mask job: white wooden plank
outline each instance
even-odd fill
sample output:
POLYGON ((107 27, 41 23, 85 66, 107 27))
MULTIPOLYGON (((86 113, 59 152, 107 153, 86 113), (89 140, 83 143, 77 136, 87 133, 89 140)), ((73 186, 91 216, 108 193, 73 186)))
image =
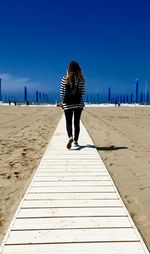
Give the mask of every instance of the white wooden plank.
POLYGON ((104 169, 87 168, 85 168, 81 169, 83 168, 78 169, 80 168, 75 168, 75 167, 70 169, 69 167, 67 168, 59 169, 61 168, 54 168, 46 167, 44 168, 39 168, 37 172, 38 173, 44 173, 48 174, 49 173, 51 174, 60 173, 60 177, 63 173, 67 173, 71 174, 71 173, 75 174, 75 173, 77 174, 90 175, 88 174, 93 175, 93 174, 96 175, 106 173, 108 172, 104 169))
MULTIPOLYGON (((64 168, 68 168, 72 169, 76 168, 80 170, 81 169, 87 168, 96 169, 103 169, 107 170, 106 169, 104 165, 96 164, 98 165, 89 164, 85 166, 85 165, 80 164, 76 165, 77 164, 72 164, 71 168, 69 163, 69 166, 68 164, 64 166, 66 167, 64 168)), ((57 168, 55 169, 59 168, 62 169, 62 166, 60 162, 60 164, 56 164, 52 163, 54 164, 45 163, 41 163, 40 168, 48 168, 46 167, 53 168, 57 168)))
POLYGON ((55 160, 57 159, 52 160, 53 159, 49 160, 46 160, 42 161, 42 164, 45 165, 51 165, 55 162, 56 165, 62 165, 60 164, 64 165, 68 165, 69 163, 70 167, 73 163, 76 165, 80 165, 84 166, 89 165, 95 166, 94 165, 96 166, 99 162, 100 161, 93 159, 92 161, 91 159, 87 160, 78 160, 76 159, 72 160, 74 159, 68 160, 64 159, 60 160, 55 160))
POLYGON ((93 171, 91 172, 95 171, 93 172, 97 171, 96 172, 102 171, 106 171, 106 168, 102 167, 98 167, 88 166, 90 167, 75 166, 75 165, 70 168, 70 166, 66 166, 65 168, 62 168, 61 165, 55 166, 54 165, 52 166, 44 165, 46 166, 39 166, 41 167, 37 170, 40 170, 55 171, 64 172, 64 170, 71 171, 80 171, 78 172, 85 171, 93 171))
POLYGON ((94 160, 94 159, 98 161, 100 156, 96 152, 92 154, 86 154, 88 153, 82 154, 81 155, 80 151, 75 151, 74 149, 74 153, 71 151, 68 152, 70 153, 62 154, 61 152, 62 150, 59 151, 60 156, 56 155, 51 155, 51 152, 48 157, 48 154, 46 157, 46 154, 43 158, 43 161, 47 161, 63 159, 67 158, 65 159, 67 160, 71 159, 75 160, 75 158, 80 159, 80 157, 82 161, 82 159, 85 160, 90 161, 90 159, 94 160), (77 155, 78 157, 75 156, 77 155))
POLYGON ((64 200, 67 199, 67 200, 71 199, 77 200, 77 199, 81 200, 83 199, 92 200, 90 199, 95 200, 93 199, 98 200, 102 199, 105 200, 118 199, 118 195, 115 193, 63 193, 63 196, 62 193, 29 193, 26 195, 26 199, 30 200, 34 200, 34 199, 38 200, 38 199, 42 200, 46 199, 50 200, 53 199, 57 200, 60 199, 64 200))
POLYGON ((58 158, 62 158, 61 159, 66 157, 67 160, 71 160, 75 158, 79 159, 82 158, 86 160, 90 160, 90 158, 94 158, 98 161, 99 159, 99 164, 102 165, 103 163, 100 159, 99 153, 97 157, 95 150, 92 154, 91 152, 89 153, 86 151, 85 153, 81 153, 81 151, 74 151, 76 150, 70 152, 70 151, 67 153, 62 153, 62 150, 60 150, 57 154, 53 154, 50 150, 48 154, 44 156, 42 161, 46 161, 48 162, 50 158, 54 158, 52 159, 56 158, 57 161, 58 158), (51 157, 50 156, 50 154, 52 154, 51 157))
POLYGON ((46 187, 31 187, 29 192, 32 193, 54 192, 62 192, 60 193, 67 192, 115 192, 114 187, 112 186, 92 186, 90 187, 86 186, 82 186, 78 187, 74 186, 56 187, 52 186, 53 187, 49 187, 45 186, 46 187))
POLYGON ((121 204, 120 200, 44 200, 46 201, 39 200, 41 201, 35 200, 25 200, 22 205, 22 208, 41 208, 48 207, 46 208, 61 207, 122 207, 122 202, 121 204))
POLYGON ((75 155, 75 154, 71 156, 61 156, 61 152, 60 150, 60 155, 56 158, 54 157, 48 158, 48 156, 46 160, 45 156, 42 160, 42 163, 45 164, 51 164, 55 161, 58 165, 61 162, 65 164, 68 162, 70 163, 72 162, 79 163, 80 160, 81 164, 86 164, 90 163, 91 164, 96 165, 96 163, 100 165, 102 165, 102 164, 99 160, 99 158, 92 155, 91 156, 89 155, 85 157, 85 156, 80 157, 76 157, 79 155, 75 155))
POLYGON ((41 162, 41 165, 44 166, 46 165, 53 166, 53 165, 55 161, 55 166, 58 166, 62 164, 63 165, 67 166, 69 164, 71 166, 80 166, 81 164, 82 168, 84 166, 90 166, 88 167, 93 166, 93 167, 95 166, 99 166, 103 167, 103 164, 99 164, 98 160, 93 159, 92 161, 89 157, 89 161, 87 161, 87 159, 82 160, 82 159, 79 158, 75 160, 74 158, 74 160, 71 158, 67 160, 65 158, 63 159, 53 159, 52 161, 52 158, 49 162, 48 160, 44 161, 41 162))
POLYGON ((138 241, 138 238, 134 230, 130 228, 126 229, 127 228, 121 228, 117 229, 113 228, 114 229, 76 229, 54 230, 44 230, 40 231, 36 230, 26 231, 11 231, 11 232, 8 239, 7 244, 16 244, 47 243, 71 243, 76 242, 74 243, 87 242, 107 242, 112 241, 110 242, 118 241, 116 242, 123 241, 138 241))
POLYGON ((13 230, 33 230, 37 229, 41 230, 46 229, 55 229, 80 228, 129 228, 131 227, 131 223, 130 223, 128 218, 126 217, 85 217, 79 218, 81 217, 77 217, 73 218, 40 218, 29 219, 31 218, 25 219, 16 219, 15 223, 13 226, 13 230))
MULTIPOLYGON (((43 161, 50 161, 52 159, 57 159, 55 160, 60 159, 66 159, 66 160, 70 159, 73 160, 71 159, 75 160, 76 157, 72 154, 71 153, 61 154, 59 156, 57 155, 52 155, 50 152, 50 154, 46 156, 45 154, 43 161)), ((88 154, 85 153, 84 155, 80 153, 79 153, 77 158, 80 160, 81 159, 88 160, 86 159, 90 160, 93 159, 91 160, 95 160, 95 159, 99 161, 100 157, 99 154, 93 153, 92 155, 88 154)))
POLYGON ((60 171, 67 168, 68 169, 73 170, 77 169, 78 170, 82 170, 86 169, 90 170, 89 169, 97 171, 102 170, 106 170, 106 168, 105 167, 101 165, 102 166, 98 165, 97 166, 95 165, 79 165, 73 164, 72 166, 68 165, 68 164, 62 167, 61 163, 56 165, 52 164, 54 165, 45 164, 41 164, 40 169, 44 169, 42 168, 47 169, 45 168, 54 169, 60 169, 60 171))
MULTIPOLYGON (((85 148, 83 149, 80 150, 80 149, 76 151, 74 149, 73 151, 64 149, 61 148, 62 154, 61 152, 61 156, 66 155, 72 156, 74 154, 78 153, 79 158, 80 156, 84 156, 86 157, 88 153, 87 154, 87 150, 85 154, 84 152, 87 147, 83 147, 85 148)), ((51 158, 53 156, 57 156, 59 154, 58 150, 51 149, 47 149, 47 153, 45 153, 44 159, 45 157, 48 158, 46 157, 51 158)), ((89 154, 92 154, 93 152, 93 156, 97 157, 98 159, 100 156, 99 154, 94 151, 96 150, 90 149, 92 150, 88 149, 89 150, 89 154)), ((64 143, 62 138, 62 143, 66 145, 66 143, 65 141, 64 143)), ((56 144, 57 146, 58 148, 58 144, 56 144)), ((61 143, 60 139, 59 140, 61 143)), ((82 146, 81 147, 82 149, 82 146)))
MULTIPOLYGON (((46 151, 45 155, 47 159, 50 153, 53 156, 58 156, 56 155, 60 154, 62 155, 60 156, 67 155, 71 157, 74 155, 83 156, 88 156, 86 155, 93 156, 91 155, 99 157, 101 156, 95 152, 98 150, 92 148, 92 149, 89 148, 84 146, 84 148, 81 144, 80 147, 76 149, 72 149, 68 150, 64 149, 64 146, 62 150, 62 148, 58 149, 52 149, 52 147, 46 151), (61 153, 60 152, 61 150, 61 153)), ((66 143, 64 144, 65 146, 66 148, 66 143)), ((73 145, 72 148, 74 148, 73 145)), ((58 148, 58 146, 56 147, 58 148)))
POLYGON ((62 244, 44 244, 14 245, 6 245, 2 254, 61 254, 90 254, 92 253, 97 254, 101 254, 99 253, 106 254, 145 254, 140 242, 113 242, 109 243, 104 242, 106 243, 80 243, 76 244, 72 243, 62 244))
POLYGON ((74 169, 69 170, 71 169, 65 169, 61 170, 57 169, 53 169, 47 168, 49 169, 42 169, 38 170, 38 175, 39 173, 41 174, 43 173, 48 174, 50 174, 48 173, 53 174, 57 173, 62 174, 66 173, 69 174, 67 173, 72 174, 70 173, 77 174, 82 174, 86 175, 91 174, 93 175, 94 174, 96 175, 100 173, 106 173, 104 172, 108 173, 104 170, 93 170, 89 169, 88 171, 88 169, 84 170, 80 170, 80 171, 76 169, 72 170, 74 169))
POLYGON ((83 217, 90 216, 126 216, 126 212, 125 212, 124 208, 116 207, 118 208, 114 207, 108 208, 110 207, 104 207, 106 208, 100 207, 102 208, 48 208, 24 209, 20 209, 19 213, 17 216, 17 218, 26 218, 51 217, 71 217, 78 216, 78 217, 85 216, 83 217))
POLYGON ((97 157, 96 159, 94 156, 89 157, 91 156, 87 156, 85 159, 85 157, 83 158, 82 156, 82 159, 77 157, 79 155, 75 156, 75 155, 71 158, 68 157, 70 156, 66 156, 66 158, 61 157, 61 152, 60 155, 58 158, 51 158, 51 159, 49 158, 45 159, 45 156, 42 160, 43 165, 44 163, 51 164, 55 161, 58 165, 61 162, 64 164, 70 163, 71 164, 73 162, 77 163, 81 163, 81 165, 84 164, 82 165, 87 164, 91 164, 95 165, 98 164, 102 165, 101 164, 99 160, 101 159, 97 157), (60 159, 60 162, 59 161, 60 159))
POLYGON ((40 180, 45 181, 97 181, 97 180, 101 181, 105 180, 109 180, 111 178, 107 175, 108 176, 86 176, 88 175, 84 176, 63 176, 65 175, 58 176, 60 175, 56 176, 38 176, 36 173, 35 179, 38 181, 42 181, 40 180))
MULTIPOLYGON (((87 153, 84 153, 84 152, 87 147, 84 146, 84 147, 81 145, 82 146, 78 148, 80 149, 74 150, 76 149, 70 150, 62 149, 62 154, 60 155, 64 155, 69 154, 67 155, 72 156, 73 154, 78 153, 79 156, 83 156, 81 155, 87 156, 87 153), (83 147, 84 149, 82 149, 83 147)), ((94 151, 95 149, 93 150, 92 147, 90 151, 90 149, 88 149, 90 154, 92 154, 93 151, 93 154, 95 157, 99 157, 99 154, 94 151)), ((57 149, 56 152, 54 152, 50 153, 50 157, 49 158, 52 156, 57 156, 58 152, 58 151, 57 149)), ((62 139, 62 141, 59 141, 66 145, 66 141, 65 143, 62 139)), ((73 145, 72 148, 74 148, 73 145)), ((54 150, 52 150, 54 151, 56 150, 54 150)), ((47 155, 48 157, 48 154, 47 155)))
MULTIPOLYGON (((104 167, 105 169, 104 165, 97 162, 98 163, 93 162, 96 160, 92 161, 90 162, 92 163, 87 163, 87 160, 83 161, 85 162, 81 161, 81 163, 79 163, 80 159, 76 160, 76 162, 71 159, 69 160, 69 164, 70 166, 72 161, 74 163, 72 163, 72 167, 76 166, 77 167, 81 167, 79 166, 84 167, 84 166, 91 167, 104 167)), ((46 161, 42 161, 40 166, 42 167, 45 166, 49 166, 54 167, 52 166, 56 167, 62 165, 60 164, 67 166, 68 164, 64 161, 59 162, 56 160, 55 159, 56 163, 57 164, 52 163, 55 161, 48 161, 50 162, 46 161)))
POLYGON ((41 162, 44 164, 52 164, 54 161, 58 163, 56 164, 62 163, 67 164, 67 162, 71 164, 71 162, 75 162, 76 164, 79 163, 82 165, 83 165, 87 164, 86 165, 90 163, 90 165, 96 165, 96 162, 98 165, 99 161, 99 158, 97 158, 93 156, 82 157, 76 158, 76 156, 74 156, 70 158, 68 156, 62 157, 64 156, 60 156, 56 158, 54 157, 52 157, 48 159, 47 157, 47 159, 43 158, 45 159, 41 162))
POLYGON ((97 152, 88 154, 87 153, 83 154, 79 151, 75 151, 75 149, 73 154, 73 152, 69 150, 68 152, 63 153, 59 152, 60 155, 58 157, 57 153, 55 156, 55 154, 51 154, 51 153, 50 151, 48 155, 45 154, 44 158, 43 156, 43 161, 50 161, 52 159, 64 159, 68 160, 71 159, 75 160, 75 158, 78 159, 90 160, 90 159, 94 160, 94 159, 98 161, 100 159, 100 155, 97 152), (77 156, 77 157, 75 156, 76 154, 77 156))
MULTIPOLYGON (((88 177, 92 177, 96 176, 94 177, 103 176, 108 176, 108 173, 106 172, 101 172, 93 173, 93 172, 85 174, 87 173, 85 172, 76 172, 78 173, 73 172, 69 173, 71 172, 63 172, 63 176, 62 174, 63 177, 68 176, 74 177, 79 176, 79 177, 82 176, 87 176, 88 174, 88 177)), ((49 172, 43 173, 37 172, 37 176, 60 176, 60 172, 49 172)))
POLYGON ((59 186, 79 186, 77 187, 82 186, 112 186, 112 182, 110 180, 106 181, 79 181, 74 182, 70 181, 71 182, 67 181, 65 182, 56 181, 58 182, 54 181, 55 182, 49 181, 37 181, 35 180, 32 185, 33 187, 42 186, 56 186, 54 187, 59 186))

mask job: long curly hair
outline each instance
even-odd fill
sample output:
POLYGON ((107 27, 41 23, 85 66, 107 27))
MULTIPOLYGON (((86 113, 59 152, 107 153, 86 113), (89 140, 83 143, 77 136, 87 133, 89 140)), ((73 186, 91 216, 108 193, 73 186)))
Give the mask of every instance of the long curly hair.
POLYGON ((69 65, 67 70, 67 74, 65 80, 67 84, 69 80, 69 77, 73 74, 71 73, 76 73, 80 82, 84 82, 84 79, 80 65, 75 61, 72 61, 69 65))

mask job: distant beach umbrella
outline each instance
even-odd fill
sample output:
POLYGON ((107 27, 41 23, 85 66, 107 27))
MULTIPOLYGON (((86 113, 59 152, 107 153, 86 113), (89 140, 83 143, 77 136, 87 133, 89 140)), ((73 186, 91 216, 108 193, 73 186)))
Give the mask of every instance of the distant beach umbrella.
POLYGON ((149 92, 147 91, 146 99, 146 103, 150 102, 149 101, 149 92))
POLYGON ((39 95, 37 90, 36 92, 36 101, 38 104, 39 100, 39 95))
POLYGON ((122 96, 120 96, 120 103, 122 103, 122 96))
POLYGON ((90 95, 90 100, 91 104, 93 102, 93 98, 91 93, 90 95))
POLYGON ((100 94, 97 94, 97 103, 100 103, 100 94))
POLYGON ((123 103, 125 103, 125 96, 123 96, 123 103))
POLYGON ((140 102, 143 103, 143 93, 141 92, 140 102))
POLYGON ((27 87, 25 85, 24 90, 24 101, 27 102, 27 87))
POLYGON ((88 94, 86 97, 86 102, 88 103, 89 102, 88 99, 88 94))
POLYGON ((111 103, 114 103, 115 101, 114 97, 111 97, 111 103))
POLYGON ((146 80, 145 87, 144 99, 145 105, 147 102, 147 97, 148 85, 146 80))
POLYGON ((139 83, 138 79, 136 79, 135 84, 136 88, 135 86, 135 102, 138 103, 138 93, 139 87, 139 83))
POLYGON ((41 92, 39 92, 39 102, 41 102, 42 96, 41 97, 41 92))
POLYGON ((43 92, 42 96, 43 98, 43 102, 45 102, 45 94, 43 92))
POLYGON ((46 93, 46 101, 48 104, 48 95, 46 93))
POLYGON ((111 102, 111 87, 109 87, 108 90, 108 102, 111 102))
POLYGON ((115 100, 115 104, 119 103, 118 102, 118 97, 116 95, 115 100))

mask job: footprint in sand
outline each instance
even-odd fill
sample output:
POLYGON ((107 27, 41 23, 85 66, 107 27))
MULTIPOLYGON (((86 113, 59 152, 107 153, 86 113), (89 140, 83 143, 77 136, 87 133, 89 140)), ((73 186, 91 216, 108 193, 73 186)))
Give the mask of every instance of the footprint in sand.
POLYGON ((14 174, 16 177, 17 178, 19 178, 19 172, 15 171, 14 174))
POLYGON ((6 173, 0 173, 0 176, 6 176, 6 173))
POLYGON ((108 159, 108 157, 105 157, 104 160, 107 161, 108 159))
POLYGON ((126 199, 129 205, 130 203, 131 205, 131 202, 127 197, 126 199))
POLYGON ((130 212, 131 218, 134 218, 136 215, 136 213, 132 212, 130 212))
POLYGON ((146 187, 140 187, 139 189, 143 191, 143 190, 148 189, 150 189, 150 187, 148 186, 146 187))
POLYGON ((15 164, 19 163, 20 162, 13 160, 15 161, 10 161, 9 163, 12 168, 15 164))

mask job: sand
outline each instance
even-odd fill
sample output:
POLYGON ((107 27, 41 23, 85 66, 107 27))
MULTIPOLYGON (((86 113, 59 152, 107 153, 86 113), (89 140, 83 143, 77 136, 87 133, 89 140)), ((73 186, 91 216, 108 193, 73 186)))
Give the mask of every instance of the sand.
POLYGON ((150 108, 140 108, 136 107, 136 109, 130 107, 96 108, 87 108, 83 112, 82 119, 98 150, 103 160, 115 183, 122 198, 136 225, 150 250, 150 108))
POLYGON ((61 115, 62 115, 62 111, 60 108, 32 107, 24 106, 26 107, 18 106, 0 106, 0 241, 1 241, 21 200, 27 189, 35 171, 43 155, 49 140, 53 134, 61 115))
MULTIPOLYGON (((127 207, 137 227, 150 250, 150 133, 149 129, 150 123, 150 108, 127 108, 123 107, 105 108, 90 108, 86 107, 82 114, 82 119, 98 150, 115 183, 123 200, 127 207)), ((26 191, 28 186, 44 152, 47 144, 54 131, 62 113, 61 108, 54 108, 7 106, 0 106, 0 239, 1 241, 16 210, 21 199, 26 191)))

